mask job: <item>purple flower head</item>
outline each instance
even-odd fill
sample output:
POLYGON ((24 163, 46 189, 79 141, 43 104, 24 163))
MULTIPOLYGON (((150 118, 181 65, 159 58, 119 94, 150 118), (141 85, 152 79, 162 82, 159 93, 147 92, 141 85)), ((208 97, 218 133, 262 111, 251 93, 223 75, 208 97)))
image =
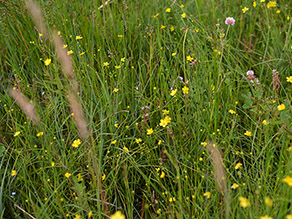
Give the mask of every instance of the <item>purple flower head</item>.
POLYGON ((232 17, 227 17, 225 21, 225 24, 228 25, 232 25, 232 27, 235 23, 235 19, 232 17))

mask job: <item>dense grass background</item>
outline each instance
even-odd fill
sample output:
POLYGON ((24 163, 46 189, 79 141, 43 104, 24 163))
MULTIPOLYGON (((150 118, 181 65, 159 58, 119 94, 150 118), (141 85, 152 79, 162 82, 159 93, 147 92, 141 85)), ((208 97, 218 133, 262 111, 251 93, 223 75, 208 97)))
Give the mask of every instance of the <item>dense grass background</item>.
POLYGON ((265 215, 275 218, 284 218, 291 213, 292 189, 283 179, 292 175, 291 84, 285 78, 292 75, 291 67, 292 44, 291 40, 292 6, 289 0, 279 2, 275 7, 267 7, 268 1, 256 1, 256 7, 252 1, 166 1, 79 1, 37 0, 50 31, 59 31, 68 49, 73 51, 74 72, 78 80, 78 93, 91 134, 87 140, 81 139, 82 143, 76 148, 72 147, 73 140, 80 139, 67 99, 68 78, 64 77, 51 40, 41 36, 22 1, 0 1, 0 90, 0 181, 0 215, 5 218, 88 218, 91 213, 93 218, 107 218, 119 209, 128 218, 259 218, 265 215), (224 195, 217 190, 211 159, 203 143, 212 141, 221 149, 226 176, 227 190, 224 195), (29 121, 7 92, 9 86, 18 89, 34 103, 41 119, 40 125, 35 125, 29 121), (261 84, 254 87, 245 73, 253 69, 261 84), (165 116, 165 110, 169 111, 170 123, 165 127, 158 125, 165 116), (236 18, 235 26, 228 26, 223 22, 230 16, 236 18), (244 208, 238 197, 246 197, 252 205, 244 208), (181 92, 184 86, 189 88, 188 95, 181 92), (43 63, 48 58, 53 60, 48 66, 43 63), (285 104, 285 110, 279 111, 277 107, 285 104), (273 68, 279 72, 279 80, 273 72, 273 68), (146 134, 149 128, 155 131, 151 134, 146 134), (171 92, 176 89, 177 93, 171 97, 171 92), (65 173, 72 173, 70 177, 65 177, 65 173), (244 6, 250 9, 243 13, 244 6), (251 131, 251 137, 244 134, 251 131), (268 196, 273 202, 267 202, 268 196), (21 133, 14 137, 15 132, 21 133))

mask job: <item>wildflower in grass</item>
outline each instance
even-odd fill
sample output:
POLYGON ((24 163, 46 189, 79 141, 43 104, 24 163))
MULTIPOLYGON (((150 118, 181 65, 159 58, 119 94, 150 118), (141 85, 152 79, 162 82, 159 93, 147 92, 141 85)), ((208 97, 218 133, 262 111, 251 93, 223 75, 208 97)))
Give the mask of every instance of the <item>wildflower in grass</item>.
POLYGON ((167 27, 163 25, 161 25, 160 29, 163 29, 167 27))
POLYGON ((125 146, 122 148, 128 153, 129 153, 129 149, 125 146))
POLYGON ((17 171, 16 170, 12 170, 11 175, 11 176, 15 176, 17 173, 17 171))
POLYGON ((38 137, 43 136, 44 133, 43 132, 39 132, 39 134, 38 132, 36 136, 38 137))
POLYGON ((183 13, 181 16, 182 18, 186 18, 186 13, 183 13))
POLYGON ((114 88, 114 90, 113 90, 115 93, 119 91, 119 89, 118 88, 114 88))
POLYGON ((161 211, 160 207, 156 212, 157 214, 161 214, 162 209, 161 211))
POLYGON ((125 57, 123 58, 121 58, 121 62, 125 62, 125 57))
POLYGON ((232 25, 232 27, 235 23, 235 19, 232 17, 227 17, 225 21, 225 24, 228 25, 232 25))
POLYGON ((101 178, 102 178, 102 182, 106 177, 106 175, 104 173, 101 178))
POLYGON ((136 139, 135 138, 135 142, 138 144, 142 142, 142 139, 140 138, 136 139))
POLYGON ((263 216, 261 216, 260 219, 273 219, 273 217, 270 217, 267 215, 263 216))
POLYGON ((164 178, 165 176, 164 170, 163 172, 162 170, 160 177, 160 178, 164 178))
POLYGON ((82 52, 78 54, 81 56, 85 54, 85 53, 86 52, 82 52))
POLYGON ((118 35, 118 38, 122 38, 124 36, 122 35, 118 35))
POLYGON ((247 13, 245 12, 249 10, 249 8, 245 7, 244 7, 242 10, 243 13, 247 13))
POLYGON ((17 137, 20 133, 20 131, 18 131, 14 133, 14 137, 17 137))
POLYGON ((44 35, 41 33, 39 33, 39 37, 42 37, 44 35))
POLYGON ((119 209, 118 211, 116 211, 112 216, 111 214, 110 219, 126 219, 126 218, 119 209))
POLYGON ((277 10, 276 13, 278 14, 282 11, 279 10, 277 10))
POLYGON ((63 48, 67 48, 68 45, 66 44, 67 45, 63 45, 63 48))
POLYGON ((182 89, 182 90, 184 94, 188 94, 189 92, 189 88, 186 86, 185 85, 182 89))
POLYGON ((266 205, 270 207, 274 206, 273 205, 273 202, 270 197, 265 197, 265 201, 264 199, 266 205))
POLYGON ((158 145, 161 145, 164 141, 163 140, 159 140, 158 143, 158 145))
POLYGON ((288 80, 286 81, 292 83, 292 76, 290 76, 285 78, 288 80))
POLYGON ((236 170, 240 168, 242 165, 241 161, 240 163, 239 161, 235 166, 235 168, 236 170))
POLYGON ((168 13, 172 12, 171 11, 171 8, 167 8, 165 11, 168 13))
POLYGON ((78 214, 77 214, 74 219, 81 219, 81 216, 78 214))
POLYGON ((290 16, 287 16, 287 21, 291 20, 290 19, 290 16))
POLYGON ((163 115, 168 115, 169 114, 169 110, 162 110, 163 115))
POLYGON ((276 7, 277 6, 277 2, 275 1, 269 1, 267 4, 267 8, 276 7))
POLYGON ((172 33, 174 31, 174 27, 172 25, 170 29, 171 31, 172 33))
POLYGON ((235 183, 230 187, 235 190, 236 189, 240 186, 236 183, 235 183))
POLYGON ((209 200, 211 193, 210 192, 206 192, 202 195, 208 198, 209 200))
POLYGON ((290 186, 292 186, 292 177, 288 176, 287 176, 281 180, 286 183, 290 186))
POLYGON ((277 106, 277 109, 280 111, 284 110, 286 108, 284 104, 280 104, 282 105, 277 106))
POLYGON ((173 89, 175 90, 172 90, 170 94, 171 96, 175 96, 177 92, 177 89, 173 89))
POLYGON ((120 69, 122 67, 119 65, 114 67, 116 68, 114 69, 120 69))
POLYGON ((68 52, 67 50, 67 55, 70 55, 74 53, 72 52, 74 51, 70 50, 68 52))
POLYGON ((253 2, 253 6, 255 9, 256 5, 256 1, 253 2))
POLYGON ((72 144, 72 147, 76 148, 81 144, 81 140, 79 139, 75 140, 74 140, 72 144))
POLYGON ((57 33, 60 37, 61 33, 59 30, 57 33))
POLYGON ((51 62, 51 58, 50 60, 49 58, 45 60, 44 63, 47 67, 51 62))
POLYGON ((184 8, 184 7, 183 3, 181 6, 180 4, 180 8, 184 8))
POLYGON ((55 162, 51 162, 51 166, 54 167, 55 166, 55 162))
POLYGON ((117 142, 117 140, 115 140, 110 143, 112 144, 116 144, 117 142))
POLYGON ((108 62, 104 62, 103 65, 104 66, 106 67, 110 65, 109 64, 108 62))
POLYGON ((88 216, 88 218, 92 217, 92 211, 89 211, 88 216))
POLYGON ((292 214, 288 214, 290 215, 287 215, 285 219, 292 219, 292 214))
POLYGON ((265 125, 268 125, 269 123, 269 122, 265 120, 264 119, 262 123, 265 125))
POLYGON ((172 196, 169 200, 169 202, 172 202, 170 203, 175 202, 176 199, 173 197, 172 196))
POLYGON ((231 108, 228 112, 231 114, 235 114, 237 113, 233 110, 231 108))
POLYGON ((261 3, 265 2, 265 0, 260 0, 261 3))
POLYGON ((252 136, 251 132, 249 131, 247 131, 243 134, 250 137, 251 136, 252 136))
POLYGON ((250 206, 251 204, 248 199, 241 196, 238 197, 240 198, 238 198, 240 202, 241 203, 239 203, 241 207, 245 208, 250 206))
POLYGON ((119 124, 117 122, 113 125, 117 128, 118 128, 119 124))
POLYGON ((76 40, 79 40, 83 38, 82 36, 76 36, 76 40))
POLYGON ((152 132, 154 132, 152 128, 148 129, 147 130, 147 135, 150 135, 154 133, 152 132))
POLYGON ((167 116, 165 118, 160 120, 160 124, 159 125, 163 127, 166 127, 171 121, 171 117, 167 116))
POLYGON ((201 146, 202 145, 205 147, 207 144, 207 142, 201 142, 201 146))
POLYGON ((192 61, 194 59, 190 56, 185 57, 187 58, 187 61, 192 61))
POLYGON ((153 18, 157 18, 159 15, 159 13, 157 13, 157 14, 153 16, 153 18))
POLYGON ((171 56, 174 56, 178 53, 175 52, 171 54, 173 55, 171 56))
POLYGON ((66 172, 65 175, 66 178, 69 178, 72 174, 68 172, 66 172))

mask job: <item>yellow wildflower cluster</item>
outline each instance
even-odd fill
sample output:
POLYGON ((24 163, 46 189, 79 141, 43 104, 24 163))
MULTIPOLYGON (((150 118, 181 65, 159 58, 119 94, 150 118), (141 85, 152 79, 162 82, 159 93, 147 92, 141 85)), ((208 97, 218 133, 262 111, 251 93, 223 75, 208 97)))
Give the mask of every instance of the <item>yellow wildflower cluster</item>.
POLYGON ((160 120, 160 124, 159 125, 163 127, 166 127, 171 121, 171 117, 167 116, 165 118, 160 120))

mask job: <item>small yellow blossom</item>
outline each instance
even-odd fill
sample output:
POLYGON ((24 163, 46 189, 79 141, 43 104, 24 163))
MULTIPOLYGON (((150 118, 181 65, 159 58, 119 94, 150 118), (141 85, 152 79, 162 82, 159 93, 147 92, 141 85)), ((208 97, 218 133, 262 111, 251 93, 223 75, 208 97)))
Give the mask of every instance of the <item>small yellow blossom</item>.
POLYGON ((284 110, 286 108, 284 104, 282 104, 280 105, 276 108, 280 111, 284 110))
POLYGON ((247 13, 245 12, 249 10, 249 8, 245 7, 244 7, 242 10, 243 13, 247 13))
POLYGON ((166 127, 171 121, 171 117, 167 116, 165 118, 160 120, 160 124, 159 125, 163 127, 166 127))
POLYGON ((147 130, 147 135, 150 135, 154 132, 152 128, 148 129, 147 130))
POLYGON ((277 6, 277 2, 275 1, 269 1, 267 4, 267 8, 276 7, 277 6))
POLYGON ((184 94, 188 94, 189 90, 190 89, 186 86, 185 85, 182 89, 182 90, 184 94))
POLYGON ((265 120, 264 119, 262 123, 265 125, 268 125, 269 123, 269 122, 265 120))
POLYGON ((182 18, 186 18, 186 13, 183 13, 181 16, 182 18))
POLYGON ((61 33, 59 30, 57 33, 60 37, 61 33))
POLYGON ((67 48, 68 45, 63 45, 63 48, 67 48))
POLYGON ((119 91, 119 89, 118 88, 114 88, 114 90, 113 90, 115 93, 119 91))
POLYGON ((66 172, 65 175, 66 178, 69 178, 72 174, 68 172, 66 172))
POLYGON ((163 115, 168 115, 169 114, 169 110, 162 110, 163 115))
POLYGON ((78 214, 77 214, 74 219, 81 219, 81 216, 78 214))
POLYGON ((237 113, 233 110, 231 108, 228 112, 231 114, 235 114, 237 113))
POLYGON ((238 162, 235 167, 236 170, 240 168, 242 165, 242 163, 240 162, 238 162))
POLYGON ((46 59, 44 62, 44 63, 47 67, 51 62, 51 59, 46 59))
POLYGON ((140 138, 136 139, 135 138, 135 142, 138 144, 142 142, 142 139, 140 138))
POLYGON ((177 92, 177 89, 173 89, 175 90, 172 90, 170 94, 171 96, 175 96, 177 92))
POLYGON ((104 66, 106 67, 110 65, 109 64, 108 62, 104 62, 103 65, 104 66))
POLYGON ((163 29, 167 27, 163 25, 161 25, 160 29, 163 29))
POLYGON ((181 6, 180 4, 180 8, 184 8, 184 7, 183 3, 181 6))
POLYGON ((42 37, 44 35, 41 33, 39 33, 39 37, 42 37))
POLYGON ((265 0, 260 0, 261 3, 265 2, 265 0))
POLYGON ((92 217, 92 211, 89 211, 88 216, 88 218, 92 217))
POLYGON ((158 143, 158 145, 161 145, 164 141, 163 140, 159 140, 158 143))
POLYGON ((125 62, 125 57, 123 58, 121 58, 121 62, 125 62))
POLYGON ((174 27, 172 25, 170 29, 172 33, 173 30, 174 32, 174 27))
POLYGON ((235 183, 230 187, 235 190, 236 189, 240 186, 236 183, 235 183))
POLYGON ((43 132, 39 132, 39 134, 38 132, 36 136, 38 137, 43 136, 44 133, 43 132))
POLYGON ((174 56, 178 53, 175 52, 171 54, 173 55, 171 56, 174 56))
POLYGON ((287 21, 291 20, 290 19, 290 16, 287 16, 287 21))
POLYGON ((273 202, 270 197, 265 197, 265 204, 270 207, 274 206, 273 205, 273 202))
POLYGON ((276 13, 278 14, 282 11, 279 10, 277 10, 276 13))
POLYGON ((171 8, 167 8, 165 11, 168 13, 171 12, 171 8))
POLYGON ((292 219, 292 214, 288 214, 290 215, 287 215, 285 219, 292 219))
POLYGON ((248 199, 241 196, 238 197, 240 198, 238 198, 240 202, 240 206, 244 208, 249 207, 251 204, 248 199))
POLYGON ((116 211, 112 216, 111 214, 110 219, 126 219, 126 218, 119 209, 118 211, 116 211))
POLYGON ((11 175, 11 176, 15 176, 17 173, 17 171, 16 170, 12 170, 11 175))
POLYGON ((292 177, 288 176, 287 176, 281 180, 286 183, 290 186, 292 186, 292 177))
POLYGON ((76 36, 76 40, 79 40, 83 38, 82 36, 76 36))
POLYGON ((263 216, 261 216, 260 219, 273 219, 273 217, 270 217, 267 215, 263 216))
POLYGON ((159 15, 159 13, 157 13, 157 14, 153 16, 153 18, 157 18, 159 15))
POLYGON ((249 131, 247 131, 243 134, 247 136, 252 136, 251 132, 249 131))
POLYGON ((253 2, 253 7, 256 7, 256 1, 253 2))
POLYGON ((207 142, 201 142, 201 146, 202 145, 205 147, 207 144, 207 142))
POLYGON ((18 136, 20 133, 20 131, 18 131, 14 133, 14 137, 18 136))
POLYGON ((209 200, 211 193, 210 192, 207 192, 202 195, 206 196, 209 200))
POLYGON ((118 38, 122 38, 124 36, 122 35, 118 35, 118 38))
POLYGON ((82 52, 78 54, 81 56, 85 54, 85 53, 86 52, 82 52))
POLYGON ((160 177, 160 178, 164 178, 165 176, 165 174, 162 170, 160 177))
POLYGON ((190 56, 185 57, 187 58, 187 61, 192 61, 194 59, 190 56))
POLYGON ((176 199, 173 197, 172 196, 169 200, 169 202, 172 202, 170 203, 175 202, 176 199))
POLYGON ((129 153, 129 149, 125 146, 122 148, 128 153, 129 153))
POLYGON ((105 180, 106 176, 104 173, 102 176, 102 181, 105 180))
POLYGON ((76 148, 81 144, 81 140, 79 139, 75 140, 74 140, 72 144, 72 147, 76 148))
POLYGON ((122 67, 119 65, 114 67, 116 68, 114 69, 120 69, 122 67))
POLYGON ((67 55, 69 55, 73 54, 73 51, 71 50, 69 51, 67 51, 67 55))
POLYGON ((117 140, 115 140, 110 143, 112 144, 116 144, 117 142, 117 140))
POLYGON ((288 80, 286 81, 292 83, 292 76, 290 76, 285 78, 288 80))

